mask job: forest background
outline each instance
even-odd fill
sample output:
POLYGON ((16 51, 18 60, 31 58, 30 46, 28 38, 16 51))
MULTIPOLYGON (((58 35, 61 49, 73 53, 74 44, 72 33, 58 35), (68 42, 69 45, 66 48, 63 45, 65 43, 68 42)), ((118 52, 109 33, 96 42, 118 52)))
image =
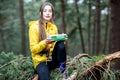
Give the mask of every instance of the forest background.
MULTIPOLYGON (((120 11, 120 1, 118 0, 0 0, 0 49, 1 55, 3 51, 6 54, 10 52, 14 52, 12 53, 16 55, 22 54, 24 56, 31 56, 31 54, 29 48, 29 43, 28 32, 29 28, 28 25, 29 21, 34 20, 38 20, 39 18, 39 9, 42 2, 47 1, 51 2, 55 8, 55 23, 58 27, 59 33, 64 33, 68 34, 68 38, 66 48, 67 46, 67 54, 72 57, 76 56, 80 53, 86 53, 92 56, 96 55, 100 55, 102 54, 106 55, 120 50, 120 11)), ((120 69, 120 65, 116 65, 116 68, 120 69)))

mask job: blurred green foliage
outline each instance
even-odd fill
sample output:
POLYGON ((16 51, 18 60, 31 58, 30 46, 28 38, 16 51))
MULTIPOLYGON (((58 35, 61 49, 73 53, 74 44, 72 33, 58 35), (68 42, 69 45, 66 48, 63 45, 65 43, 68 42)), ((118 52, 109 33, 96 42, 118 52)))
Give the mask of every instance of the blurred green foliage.
MULTIPOLYGON (((0 30, 2 37, 0 40, 0 51, 10 52, 11 51, 15 53, 20 54, 21 50, 21 33, 19 8, 19 1, 17 0, 11 0, 7 1, 5 0, 1 0, 0 5, 1 9, 0 7, 1 25, 0 30)), ((74 0, 72 2, 69 0, 65 0, 65 18, 66 28, 68 36, 68 54, 72 56, 78 55, 77 54, 82 52, 81 42, 80 39, 79 32, 77 24, 77 15, 75 7, 74 0)), ((26 55, 30 55, 29 47, 29 43, 28 32, 29 28, 28 25, 29 21, 34 20, 38 20, 39 18, 39 10, 40 6, 45 0, 24 0, 24 16, 25 26, 26 44, 26 55)), ((81 20, 83 35, 84 40, 85 44, 85 48, 87 52, 88 46, 88 35, 87 31, 88 19, 88 0, 84 0, 82 3, 78 3, 79 7, 80 14, 79 15, 81 20)), ((61 19, 62 21, 61 12, 61 1, 59 0, 47 0, 53 4, 55 8, 55 23, 57 26, 60 33, 62 32, 61 23, 62 25, 61 19)), ((105 24, 106 17, 105 14, 102 14, 101 18, 102 30, 102 35, 101 33, 102 40, 102 44, 104 44, 104 36, 105 32, 104 30, 106 25, 105 24)), ((94 17, 94 8, 95 4, 94 0, 92 2, 91 0, 92 6, 92 16, 91 24, 92 22, 91 31, 92 29, 91 35, 93 35, 94 17)), ((109 3, 105 0, 101 0, 102 8, 101 10, 104 10, 106 8, 106 4, 109 3)))
POLYGON ((34 74, 34 70, 33 65, 31 58, 32 57, 24 57, 21 55, 16 55, 12 52, 6 53, 5 52, 1 52, 0 55, 0 80, 27 80, 31 78, 33 78, 34 74))

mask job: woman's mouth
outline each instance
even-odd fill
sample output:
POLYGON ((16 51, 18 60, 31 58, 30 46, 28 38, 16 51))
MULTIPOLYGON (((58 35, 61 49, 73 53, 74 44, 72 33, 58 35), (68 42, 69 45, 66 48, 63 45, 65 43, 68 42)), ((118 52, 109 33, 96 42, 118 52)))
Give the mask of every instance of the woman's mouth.
POLYGON ((50 16, 46 16, 46 18, 50 18, 50 16))

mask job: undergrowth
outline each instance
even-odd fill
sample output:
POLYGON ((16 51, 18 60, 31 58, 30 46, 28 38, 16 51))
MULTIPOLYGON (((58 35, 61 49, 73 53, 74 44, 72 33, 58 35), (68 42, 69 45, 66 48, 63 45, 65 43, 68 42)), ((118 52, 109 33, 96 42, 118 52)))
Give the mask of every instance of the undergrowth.
MULTIPOLYGON (((15 55, 14 53, 10 52, 9 53, 1 52, 0 55, 0 80, 32 80, 35 74, 32 61, 30 56, 25 57, 21 55, 15 55)), ((69 67, 67 71, 66 71, 68 75, 68 78, 75 69, 78 73, 79 78, 76 80, 83 80, 83 78, 81 74, 84 73, 82 72, 88 69, 93 65, 95 65, 93 64, 106 56, 104 55, 101 55, 97 56, 93 56, 90 60, 90 58, 85 57, 78 59, 73 62, 75 64, 70 66, 69 67)), ((106 68, 102 75, 102 80, 119 80, 120 75, 120 71, 116 71, 113 69, 109 69, 108 71, 106 68)), ((56 69, 52 71, 50 75, 51 75, 51 80, 62 80, 63 75, 60 73, 58 69, 56 69)), ((72 58, 68 56, 67 59, 68 62, 72 60, 74 58, 72 58)), ((87 77, 86 80, 93 80, 92 77, 87 77)))

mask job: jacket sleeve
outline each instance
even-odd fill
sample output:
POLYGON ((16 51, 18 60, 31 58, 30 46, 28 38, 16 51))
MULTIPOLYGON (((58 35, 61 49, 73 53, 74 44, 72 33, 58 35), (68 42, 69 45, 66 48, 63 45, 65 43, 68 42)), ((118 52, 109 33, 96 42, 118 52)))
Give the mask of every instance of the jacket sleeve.
POLYGON ((36 27, 38 25, 34 26, 36 25, 33 25, 29 27, 29 39, 30 47, 30 51, 35 54, 41 52, 44 48, 45 50, 45 48, 47 45, 45 41, 44 40, 39 42, 39 35, 38 31, 36 27))

